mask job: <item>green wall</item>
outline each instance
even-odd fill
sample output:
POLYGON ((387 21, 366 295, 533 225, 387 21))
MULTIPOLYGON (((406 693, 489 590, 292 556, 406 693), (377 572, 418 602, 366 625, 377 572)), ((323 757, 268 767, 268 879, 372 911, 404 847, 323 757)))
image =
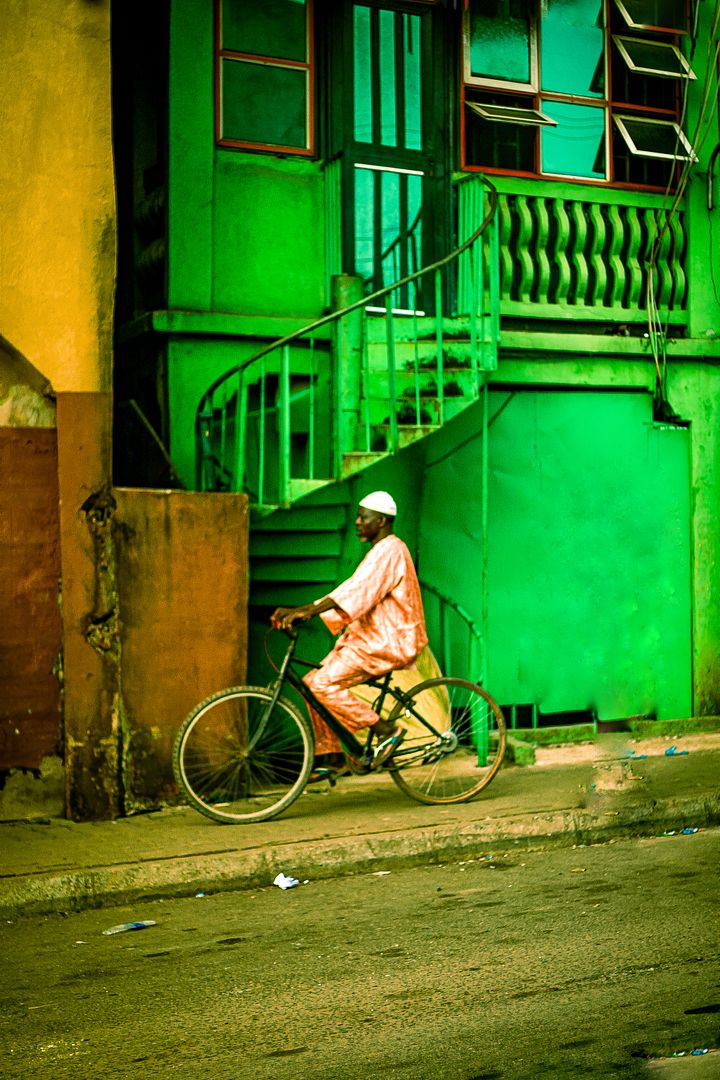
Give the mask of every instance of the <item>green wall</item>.
MULTIPOLYGON (((691 714, 692 706, 690 563, 689 447, 687 429, 653 426, 649 396, 640 394, 573 391, 494 390, 490 395, 488 575, 488 687, 504 703, 537 705, 544 713, 592 708, 603 719, 655 711, 661 719, 691 714)), ((483 616, 480 406, 465 414, 434 443, 427 460, 421 520, 420 559, 424 575, 465 606, 478 622, 483 616)))
POLYGON ((318 161, 258 153, 248 154, 214 145, 213 52, 212 5, 205 0, 179 0, 171 5, 168 230, 169 261, 168 306, 172 309, 223 311, 259 315, 317 317, 325 304, 324 174, 318 161))

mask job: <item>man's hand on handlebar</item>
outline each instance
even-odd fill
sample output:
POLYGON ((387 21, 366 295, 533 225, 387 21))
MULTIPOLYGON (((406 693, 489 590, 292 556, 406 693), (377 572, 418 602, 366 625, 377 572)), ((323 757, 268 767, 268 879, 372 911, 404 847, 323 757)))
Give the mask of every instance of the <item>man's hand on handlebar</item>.
POLYGON ((286 630, 291 629, 295 623, 304 622, 317 615, 338 608, 334 601, 328 597, 324 597, 311 603, 292 608, 286 607, 279 607, 272 614, 270 620, 272 626, 278 629, 286 630))
POLYGON ((317 611, 313 604, 293 608, 279 607, 272 614, 270 619, 271 625, 277 629, 288 630, 297 622, 304 622, 311 618, 317 611))

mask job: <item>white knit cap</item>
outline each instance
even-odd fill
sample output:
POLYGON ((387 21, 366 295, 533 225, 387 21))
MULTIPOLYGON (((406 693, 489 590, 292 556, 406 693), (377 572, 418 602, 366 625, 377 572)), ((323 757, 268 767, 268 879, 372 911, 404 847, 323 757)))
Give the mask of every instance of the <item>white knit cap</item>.
POLYGON ((397 513, 397 507, 395 502, 391 495, 385 491, 374 491, 359 501, 360 506, 390 517, 395 517, 397 513))

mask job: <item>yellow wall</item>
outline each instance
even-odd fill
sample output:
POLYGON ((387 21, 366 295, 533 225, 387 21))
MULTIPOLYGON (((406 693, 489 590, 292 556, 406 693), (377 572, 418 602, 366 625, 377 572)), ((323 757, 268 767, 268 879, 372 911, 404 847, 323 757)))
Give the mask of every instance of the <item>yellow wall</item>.
POLYGON ((110 391, 111 384, 112 313, 115 266, 115 205, 111 142, 110 0, 2 0, 0 47, 0 333, 50 380, 56 391, 110 391))

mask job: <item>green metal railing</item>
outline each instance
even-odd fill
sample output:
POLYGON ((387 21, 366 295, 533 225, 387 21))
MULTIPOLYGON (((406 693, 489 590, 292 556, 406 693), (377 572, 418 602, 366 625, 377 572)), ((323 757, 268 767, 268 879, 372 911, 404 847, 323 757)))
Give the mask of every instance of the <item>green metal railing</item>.
POLYGON ((379 453, 395 452, 406 442, 445 422, 451 396, 462 405, 478 397, 488 372, 496 367, 499 332, 499 257, 495 186, 485 179, 474 177, 472 214, 462 213, 461 232, 472 221, 473 232, 449 255, 364 297, 341 302, 363 288, 359 278, 341 278, 334 311, 260 349, 225 372, 205 392, 196 411, 198 489, 246 491, 258 505, 287 505, 315 486, 361 468, 379 453), (400 315, 393 310, 393 294, 404 288, 412 301, 412 313, 400 315), (430 294, 433 311, 418 311, 421 285, 425 298, 430 294), (368 308, 383 306, 385 315, 368 315, 368 308))
POLYGON ((485 679, 485 658, 484 637, 481 629, 464 608, 425 580, 421 580, 420 584, 423 595, 427 623, 430 630, 437 661, 442 671, 484 684, 485 679), (428 597, 432 598, 428 604, 428 597))

